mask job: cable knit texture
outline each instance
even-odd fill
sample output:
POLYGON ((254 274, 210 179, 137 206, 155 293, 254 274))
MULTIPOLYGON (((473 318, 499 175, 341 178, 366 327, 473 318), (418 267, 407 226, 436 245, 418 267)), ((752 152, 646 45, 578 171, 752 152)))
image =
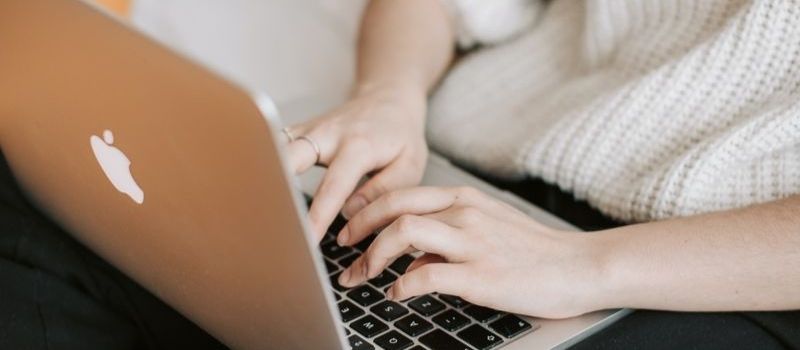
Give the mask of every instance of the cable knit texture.
POLYGON ((555 0, 545 6, 535 1, 503 0, 482 1, 446 0, 456 21, 461 45, 484 44, 482 48, 464 58, 452 69, 430 102, 428 137, 432 148, 467 165, 498 176, 517 178, 532 175, 556 184, 611 216, 627 222, 646 221, 734 208, 778 199, 800 193, 800 2, 789 0, 761 1, 709 0, 555 0))

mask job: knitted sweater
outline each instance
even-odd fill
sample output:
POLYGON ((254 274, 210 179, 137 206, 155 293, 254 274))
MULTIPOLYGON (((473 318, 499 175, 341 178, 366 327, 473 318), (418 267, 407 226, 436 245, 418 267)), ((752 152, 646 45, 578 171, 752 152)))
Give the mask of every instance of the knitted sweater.
POLYGON ((792 0, 737 1, 733 0, 554 0, 547 5, 531 0, 445 0, 451 10, 461 46, 483 45, 454 65, 430 101, 428 137, 431 147, 461 163, 495 175, 513 178, 536 176, 556 184, 610 216, 625 221, 645 221, 733 208, 770 201, 800 193, 800 2, 792 0))

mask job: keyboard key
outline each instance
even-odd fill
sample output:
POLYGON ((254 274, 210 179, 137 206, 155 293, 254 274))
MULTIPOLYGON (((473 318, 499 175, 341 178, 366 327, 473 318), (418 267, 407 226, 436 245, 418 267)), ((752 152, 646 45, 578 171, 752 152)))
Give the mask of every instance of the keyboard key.
POLYGON ((408 350, 427 350, 421 346, 417 345, 418 346, 415 346, 408 350))
POLYGON ((487 350, 493 348, 503 342, 501 337, 476 324, 474 324, 457 333, 458 337, 465 341, 479 350, 487 350))
POLYGON ((444 312, 443 312, 432 318, 434 322, 446 330, 451 331, 455 331, 461 328, 470 323, 470 320, 453 309, 450 309, 444 312))
POLYGON ((369 283, 377 288, 381 288, 386 286, 393 282, 397 279, 397 275, 387 270, 385 270, 374 278, 369 280, 369 283))
POLYGON ((338 259, 338 264, 343 267, 346 268, 350 266, 360 255, 361 254, 355 253, 347 256, 339 260, 338 259))
POLYGON ((488 326, 498 333, 507 338, 511 338, 516 336, 527 330, 532 328, 531 324, 514 315, 508 314, 495 321, 488 326))
POLYGON ((374 306, 370 309, 372 313, 376 314, 384 320, 390 322, 402 316, 403 316, 409 312, 405 307, 393 301, 386 300, 374 306))
POLYGON ((407 254, 401 256, 397 259, 391 264, 390 264, 389 268, 399 274, 403 274, 406 270, 409 265, 416 259, 412 256, 407 254))
POLYGON ((340 268, 336 265, 332 263, 327 259, 325 259, 325 267, 329 274, 337 272, 339 269, 340 268))
POLYGON ((427 331, 433 327, 432 324, 416 314, 412 314, 396 322, 395 326, 410 336, 415 337, 427 331))
POLYGON ((471 305, 466 308, 462 311, 471 317, 482 323, 488 322, 500 316, 500 312, 496 310, 476 305, 471 305))
POLYGON ((430 316, 440 311, 445 308, 445 305, 429 295, 424 295, 419 297, 408 303, 410 307, 424 316, 430 316))
POLYGON ((371 234, 358 243, 354 245, 354 247, 363 252, 365 252, 374 240, 376 238, 376 234, 371 234))
POLYGON ((400 350, 405 349, 413 345, 412 341, 398 332, 393 330, 385 334, 380 336, 373 341, 383 349, 390 350, 400 350))
POLYGON ((363 315, 365 312, 360 308, 349 301, 346 300, 339 303, 338 306, 343 322, 347 323, 348 322, 363 315))
POLYGON ((321 240, 319 245, 321 246, 334 240, 335 240, 335 238, 332 234, 328 233, 326 234, 325 234, 321 240))
POLYGON ((353 330, 366 337, 370 338, 378 334, 383 332, 388 329, 387 325, 373 316, 371 315, 366 315, 350 324, 350 326, 353 330))
POLYGON ((432 350, 471 350, 470 347, 439 329, 437 329, 419 338, 419 341, 424 345, 428 347, 432 350))
POLYGON ((345 256, 353 251, 353 249, 349 247, 342 247, 338 245, 335 241, 332 241, 324 244, 320 247, 323 255, 333 260, 336 260, 345 256))
POLYGON ((336 301, 338 301, 342 299, 342 296, 341 298, 340 294, 334 292, 334 294, 333 292, 336 301))
POLYGON ((384 295, 379 291, 373 288, 366 285, 361 286, 356 288, 347 293, 348 297, 353 300, 360 305, 366 307, 371 305, 383 299, 384 299, 384 295))
POLYGON ((352 350, 373 350, 375 346, 373 346, 368 343, 362 338, 357 335, 353 335, 348 338, 348 340, 352 350))
POLYGON ((449 295, 445 294, 441 294, 440 293, 439 298, 444 301, 448 304, 456 308, 460 308, 468 305, 470 304, 463 299, 457 296, 449 295))
POLYGON ((327 232, 333 236, 336 236, 343 229, 347 222, 347 221, 343 216, 339 215, 337 215, 337 216, 331 224, 328 229, 327 232))
POLYGON ((338 279, 341 274, 341 272, 339 272, 335 274, 330 276, 330 279, 332 287, 336 290, 342 292, 347 290, 349 289, 343 286, 342 286, 338 283, 338 279))

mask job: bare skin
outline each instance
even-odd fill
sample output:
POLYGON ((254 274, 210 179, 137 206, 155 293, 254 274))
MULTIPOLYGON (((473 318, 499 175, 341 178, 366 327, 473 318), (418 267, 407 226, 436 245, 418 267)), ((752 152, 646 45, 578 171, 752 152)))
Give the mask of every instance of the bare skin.
MULTIPOLYGON (((318 143, 321 151, 320 163, 328 168, 310 209, 310 219, 320 239, 341 208, 346 216, 352 215, 382 194, 392 190, 416 185, 421 180, 428 153, 424 133, 427 94, 448 66, 453 54, 453 35, 445 11, 437 1, 421 0, 388 0, 372 2, 368 7, 363 21, 360 39, 357 81, 350 100, 338 108, 305 124, 292 126, 290 130, 293 135, 306 135, 318 143), (358 187, 359 180, 369 173, 373 175, 369 181, 358 187)), ((289 157, 296 172, 302 172, 314 165, 316 154, 308 142, 297 140, 289 144, 289 157)))
MULTIPOLYGON (((330 166, 311 210, 311 220, 320 236, 341 208, 351 220, 338 236, 340 245, 353 245, 375 230, 383 229, 368 251, 340 276, 340 283, 352 287, 374 276, 401 254, 416 251, 425 252, 388 291, 395 300, 431 292, 460 295, 469 301, 517 313, 554 318, 568 317, 600 309, 626 307, 689 311, 755 310, 784 310, 800 308, 800 203, 800 196, 739 209, 698 216, 629 226, 589 235, 552 229, 479 192, 468 188, 409 188, 419 183, 427 154, 424 138, 425 96, 448 67, 454 43, 447 14, 436 1, 416 0, 374 0, 366 11, 361 33, 357 86, 350 101, 334 111, 291 130, 297 135, 311 135, 322 147, 322 163, 330 166), (357 188, 358 180, 372 172, 371 180, 357 188)), ((313 165, 315 154, 305 142, 293 142, 290 146, 295 171, 301 172, 313 165)))
POLYGON ((431 292, 459 295, 471 302, 517 313, 553 318, 569 317, 601 309, 626 307, 685 311, 786 310, 800 308, 800 197, 795 196, 782 200, 735 210, 617 228, 591 234, 561 231, 544 226, 513 208, 471 188, 439 188, 422 187, 393 192, 383 196, 355 215, 343 230, 351 237, 345 244, 356 243, 374 231, 386 225, 369 249, 342 274, 339 281, 343 286, 354 286, 374 277, 401 254, 419 251, 427 253, 416 260, 388 291, 392 299, 399 300, 431 292))

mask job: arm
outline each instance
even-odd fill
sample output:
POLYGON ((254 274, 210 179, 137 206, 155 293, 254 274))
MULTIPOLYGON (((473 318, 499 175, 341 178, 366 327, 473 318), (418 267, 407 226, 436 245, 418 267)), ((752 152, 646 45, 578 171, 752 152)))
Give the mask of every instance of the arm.
POLYGON ((449 18, 439 1, 421 0, 381 0, 370 2, 365 12, 360 33, 358 53, 357 81, 355 91, 355 95, 377 88, 394 88, 424 98, 446 69, 453 55, 454 39, 449 18))
MULTIPOLYGON (((414 185, 421 180, 427 155, 424 133, 427 93, 446 69, 452 57, 454 41, 446 11, 438 1, 424 0, 382 0, 370 2, 363 17, 358 52, 357 81, 350 99, 335 110, 304 124, 292 126, 289 130, 295 136, 306 135, 320 146, 320 163, 329 168, 315 195, 315 200, 310 210, 310 217, 315 229, 321 237, 338 212, 344 207, 344 215, 350 216, 386 191, 414 185), (366 174, 373 174, 370 180, 357 188, 360 180, 366 174)), ((289 144, 290 159, 296 172, 302 172, 314 165, 316 158, 315 150, 305 140, 297 140, 289 144)))
POLYGON ((692 311, 756 310, 800 309, 800 210, 800 196, 794 196, 787 199, 744 208, 690 217, 630 226, 609 230, 593 237, 602 251, 604 276, 607 299, 604 303, 606 307, 621 306, 640 308, 692 311))
POLYGON ((346 286, 355 285, 375 276, 393 260, 405 252, 420 250, 424 252, 395 283, 388 293, 399 300, 433 291, 458 295, 471 302, 518 313, 551 318, 569 317, 600 309, 628 307, 690 311, 755 310, 780 310, 800 308, 800 207, 800 196, 745 208, 697 216, 629 226, 591 234, 560 231, 543 226, 520 212, 475 190, 467 188, 419 188, 386 194, 351 219, 344 229, 351 237, 347 244, 355 243, 375 229, 387 225, 364 254, 341 275, 339 282, 346 286))

